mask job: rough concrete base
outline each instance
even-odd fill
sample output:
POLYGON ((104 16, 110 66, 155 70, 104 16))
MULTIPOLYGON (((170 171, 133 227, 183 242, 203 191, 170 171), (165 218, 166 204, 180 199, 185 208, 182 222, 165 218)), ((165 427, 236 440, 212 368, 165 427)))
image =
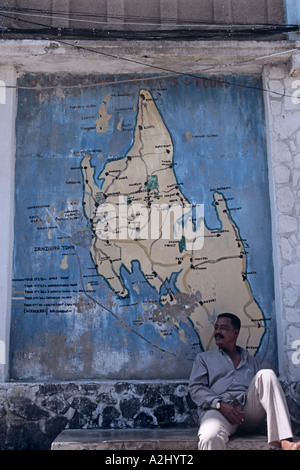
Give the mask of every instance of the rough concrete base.
MULTIPOLYGON (((171 429, 151 429, 95 430, 82 430, 84 429, 65 430, 60 433, 52 444, 51 450, 104 450, 108 451, 115 450, 158 450, 193 451, 197 450, 197 428, 183 429, 179 428, 171 429)), ((227 450, 269 450, 273 449, 268 445, 266 436, 253 436, 237 437, 232 438, 227 445, 227 450)))

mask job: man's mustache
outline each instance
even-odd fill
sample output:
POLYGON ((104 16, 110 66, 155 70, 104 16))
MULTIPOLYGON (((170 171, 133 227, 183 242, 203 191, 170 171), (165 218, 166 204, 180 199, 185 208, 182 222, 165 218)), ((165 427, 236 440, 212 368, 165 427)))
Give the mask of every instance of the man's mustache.
POLYGON ((224 339, 224 336, 220 334, 215 334, 214 337, 215 339, 218 338, 224 339))

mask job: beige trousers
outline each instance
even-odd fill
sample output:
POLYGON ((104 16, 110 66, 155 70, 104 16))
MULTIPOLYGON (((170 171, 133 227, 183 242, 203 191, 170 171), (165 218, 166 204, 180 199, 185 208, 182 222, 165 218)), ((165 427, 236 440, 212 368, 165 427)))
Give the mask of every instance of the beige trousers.
POLYGON ((217 410, 210 410, 206 412, 201 421, 198 435, 199 439, 198 450, 226 450, 226 445, 230 436, 236 432, 238 428, 246 432, 252 432, 267 416, 267 431, 269 445, 278 446, 280 440, 293 437, 288 408, 284 394, 280 384, 274 372, 268 369, 262 369, 256 375, 249 386, 246 404, 243 409, 244 411, 244 423, 240 426, 230 424, 224 416, 217 410))

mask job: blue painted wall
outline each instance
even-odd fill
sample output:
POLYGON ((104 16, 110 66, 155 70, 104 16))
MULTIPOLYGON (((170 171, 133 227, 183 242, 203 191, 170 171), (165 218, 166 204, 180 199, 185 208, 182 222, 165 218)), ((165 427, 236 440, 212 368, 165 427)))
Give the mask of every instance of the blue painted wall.
MULTIPOLYGON (((187 76, 166 77, 132 76, 59 76, 39 74, 26 75, 19 79, 17 123, 15 234, 10 376, 15 379, 50 379, 65 380, 85 378, 151 379, 188 377, 194 356, 202 347, 199 337, 190 323, 182 325, 187 341, 183 342, 175 325, 165 336, 154 321, 145 321, 145 305, 150 310, 160 308, 159 293, 146 280, 137 260, 132 263, 132 273, 123 268, 121 274, 130 295, 123 299, 117 297, 104 278, 97 273, 90 251, 92 240, 91 225, 84 212, 83 203, 84 182, 80 165, 84 154, 90 152, 96 180, 107 162, 124 157, 132 145, 136 120, 138 96, 141 88, 147 88, 152 94, 160 114, 171 136, 174 148, 174 170, 182 192, 191 204, 204 204, 206 226, 221 229, 212 200, 213 189, 226 187, 224 193, 232 210, 231 215, 247 245, 247 269, 252 292, 266 319, 267 331, 257 355, 267 365, 277 367, 276 327, 275 322, 269 192, 263 101, 260 78, 256 76, 212 77, 204 80, 187 76), (95 123, 103 100, 110 118, 107 133, 97 133, 95 123)), ((169 279, 169 286, 176 295, 176 274, 169 279)))

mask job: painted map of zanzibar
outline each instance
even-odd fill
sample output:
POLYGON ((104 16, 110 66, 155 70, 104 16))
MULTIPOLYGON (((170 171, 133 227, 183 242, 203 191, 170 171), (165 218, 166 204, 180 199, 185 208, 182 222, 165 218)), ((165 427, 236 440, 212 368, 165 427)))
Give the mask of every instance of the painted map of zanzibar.
POLYGON ((214 348, 213 327, 217 314, 227 311, 238 314, 243 324, 238 343, 274 368, 275 334, 267 171, 263 127, 263 106, 256 77, 238 77, 238 86, 228 77, 213 77, 206 81, 184 77, 146 77, 119 81, 121 77, 76 77, 75 83, 86 86, 75 88, 74 77, 26 76, 28 86, 19 91, 17 131, 21 137, 27 128, 27 138, 17 150, 17 171, 23 177, 16 182, 16 231, 13 286, 12 375, 18 378, 60 377, 64 374, 71 378, 178 378, 188 376, 194 357, 200 350, 214 348), (28 114, 28 100, 36 111, 36 115, 28 114), (33 91, 38 82, 41 89, 33 91), (54 96, 52 84, 57 84, 54 96))

